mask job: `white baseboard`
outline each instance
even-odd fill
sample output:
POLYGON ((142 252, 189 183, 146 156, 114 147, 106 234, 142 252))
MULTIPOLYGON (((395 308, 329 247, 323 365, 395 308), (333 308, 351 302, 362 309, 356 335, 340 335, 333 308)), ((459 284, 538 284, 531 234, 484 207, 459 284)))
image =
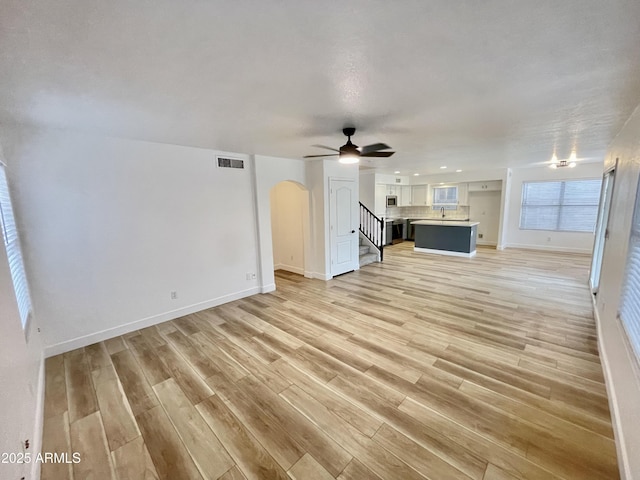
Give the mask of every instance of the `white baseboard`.
POLYGON ((135 321, 69 340, 44 347, 44 353, 46 358, 80 348, 124 334, 193 313, 256 294, 261 293, 262 287, 253 287, 249 289, 202 302, 135 321))
POLYGON ((602 327, 595 296, 592 295, 592 302, 593 312, 596 323, 599 355, 603 370, 610 412, 612 419, 612 425, 615 433, 614 435, 620 472, 621 476, 621 480, 633 480, 633 475, 631 469, 622 426, 616 391, 610 366, 602 335, 602 327))
MULTIPOLYGON (((41 356, 38 376, 38 383, 37 390, 35 420, 34 429, 31 440, 32 451, 34 455, 42 451, 43 428, 44 422, 45 381, 45 357, 44 354, 41 356)), ((41 462, 32 462, 31 471, 31 479, 40 479, 41 475, 41 462)))
POLYGON ((263 286, 260 293, 262 293, 263 294, 271 292, 276 290, 276 284, 274 283, 263 286))
POLYGON ((586 249, 565 247, 551 246, 532 244, 507 244, 502 247, 505 248, 509 248, 524 249, 545 251, 573 253, 588 254, 592 253, 592 249, 586 249))
POLYGON ((476 245, 481 246, 489 246, 496 247, 498 243, 494 242, 478 241, 476 241, 476 245))
POLYGON ((476 250, 470 253, 450 251, 433 249, 417 247, 414 247, 414 251, 424 253, 430 253, 444 255, 462 257, 470 258, 476 256, 476 250))
POLYGON ((326 281, 330 280, 334 277, 330 274, 324 274, 316 272, 311 272, 311 278, 318 279, 326 281))
POLYGON ((274 270, 284 270, 293 273, 301 275, 305 274, 304 273, 304 269, 300 267, 287 265, 285 264, 276 264, 278 265, 274 265, 274 270))

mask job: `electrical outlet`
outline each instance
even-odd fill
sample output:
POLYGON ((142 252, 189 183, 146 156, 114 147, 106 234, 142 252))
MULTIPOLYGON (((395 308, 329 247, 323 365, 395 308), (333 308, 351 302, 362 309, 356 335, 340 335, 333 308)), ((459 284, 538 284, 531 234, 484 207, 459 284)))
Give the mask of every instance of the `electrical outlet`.
POLYGON ((170 294, 170 298, 173 300, 177 299, 177 291, 171 291, 170 294))
POLYGON ((483 238, 483 233, 479 233, 478 236, 478 238, 483 238))
POLYGON ((547 237, 547 241, 550 242, 551 241, 551 237, 547 237))

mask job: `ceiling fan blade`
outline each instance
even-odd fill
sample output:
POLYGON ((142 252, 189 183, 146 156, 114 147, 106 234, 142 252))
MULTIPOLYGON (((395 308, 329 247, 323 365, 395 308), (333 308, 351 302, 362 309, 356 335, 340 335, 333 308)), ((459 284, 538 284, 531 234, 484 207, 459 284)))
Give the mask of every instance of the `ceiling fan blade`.
POLYGON ((391 147, 383 143, 376 143, 378 144, 373 144, 362 147, 360 149, 361 154, 364 155, 373 152, 381 150, 390 149, 391 147))
POLYGON ((317 145, 318 144, 314 145, 311 146, 315 147, 322 148, 337 152, 339 152, 339 150, 334 148, 322 145, 317 145))
POLYGON ((392 152, 385 152, 373 151, 375 152, 365 153, 361 154, 361 157, 388 157, 392 156, 395 152, 391 151, 392 152))
POLYGON ((305 158, 315 158, 324 157, 339 156, 339 154, 325 154, 321 155, 309 155, 302 157, 305 158))

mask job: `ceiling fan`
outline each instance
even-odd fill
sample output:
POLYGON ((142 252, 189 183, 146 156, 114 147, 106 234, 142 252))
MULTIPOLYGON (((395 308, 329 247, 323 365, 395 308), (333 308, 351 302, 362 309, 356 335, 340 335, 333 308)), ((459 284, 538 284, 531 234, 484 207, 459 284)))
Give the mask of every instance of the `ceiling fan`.
POLYGON ((338 162, 346 164, 351 164, 359 162, 360 157, 389 157, 396 152, 390 151, 381 151, 392 148, 383 143, 379 143, 368 145, 363 147, 359 147, 351 142, 351 138, 355 133, 356 129, 353 127, 345 127, 343 130, 344 135, 348 137, 347 143, 338 149, 321 145, 313 145, 313 146, 330 150, 338 153, 333 154, 313 155, 304 156, 303 158, 314 158, 334 156, 338 156, 338 162))

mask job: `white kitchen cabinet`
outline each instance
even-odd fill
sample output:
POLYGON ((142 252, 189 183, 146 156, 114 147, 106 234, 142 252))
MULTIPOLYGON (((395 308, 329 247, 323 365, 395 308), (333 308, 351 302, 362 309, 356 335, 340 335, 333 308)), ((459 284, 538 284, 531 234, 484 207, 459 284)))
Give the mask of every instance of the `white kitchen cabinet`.
POLYGON ((376 184, 375 189, 375 211, 374 213, 378 216, 386 214, 386 203, 387 189, 387 185, 381 184, 376 184))
POLYGON ((495 181, 473 182, 468 183, 468 192, 485 191, 500 191, 502 188, 502 180, 493 180, 495 181))
POLYGON ((406 185, 396 188, 399 190, 398 199, 398 206, 410 206, 413 204, 412 195, 412 186, 406 185))
POLYGON ((426 206, 429 204, 428 199, 428 185, 415 185, 411 187, 412 189, 411 195, 412 199, 412 206, 426 206))
POLYGON ((457 184, 458 188, 458 204, 461 205, 468 205, 469 201, 468 200, 468 190, 469 192, 468 184, 464 183, 457 184))
POLYGON ((395 185, 386 185, 386 195, 398 195, 398 193, 397 193, 400 187, 395 185))

